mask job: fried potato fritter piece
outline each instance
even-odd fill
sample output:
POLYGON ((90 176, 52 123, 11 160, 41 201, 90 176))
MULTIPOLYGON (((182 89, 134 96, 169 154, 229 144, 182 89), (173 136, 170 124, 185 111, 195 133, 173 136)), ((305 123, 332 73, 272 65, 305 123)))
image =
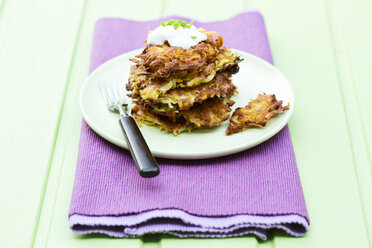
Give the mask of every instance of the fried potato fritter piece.
POLYGON ((196 87, 192 88, 178 88, 171 90, 165 95, 158 98, 158 102, 163 104, 172 105, 178 105, 179 110, 185 110, 189 109, 196 103, 200 103, 205 100, 211 98, 216 97, 221 98, 219 97, 229 98, 233 95, 236 90, 236 86, 232 84, 231 79, 228 73, 221 73, 216 76, 210 83, 196 87))
POLYGON ((131 59, 131 61, 135 63, 137 67, 145 67, 149 76, 166 78, 171 77, 171 75, 180 71, 186 71, 198 69, 210 60, 217 56, 224 47, 222 47, 223 41, 222 37, 220 36, 215 40, 210 37, 206 40, 199 43, 189 49, 185 49, 180 47, 173 47, 168 44, 160 45, 148 45, 141 54, 136 56, 137 59, 131 59))
POLYGON ((184 131, 190 131, 193 129, 204 127, 214 127, 220 125, 221 123, 229 118, 229 113, 231 110, 230 106, 231 106, 235 103, 231 100, 226 98, 214 98, 203 102, 203 103, 188 110, 182 111, 175 117, 171 117, 161 116, 152 111, 150 108, 140 104, 135 105, 132 109, 132 117, 133 115, 140 126, 143 122, 148 125, 157 125, 162 130, 172 132, 175 136, 184 131))
POLYGON ((242 60, 235 54, 226 53, 228 54, 221 54, 216 61, 210 63, 200 70, 185 72, 185 75, 164 79, 166 78, 156 78, 143 74, 146 69, 132 66, 127 86, 127 90, 132 90, 132 97, 134 98, 140 95, 142 99, 149 100, 157 100, 158 97, 166 94, 169 90, 181 87, 184 88, 195 87, 199 85, 208 83, 220 72, 225 71, 229 73, 230 75, 238 72, 239 68, 238 63, 242 60))
POLYGON ((188 125, 185 121, 179 122, 169 120, 168 118, 157 115, 153 112, 147 108, 142 105, 135 105, 132 109, 132 115, 136 120, 139 126, 143 126, 141 125, 144 124, 151 126, 157 125, 160 129, 160 130, 164 130, 166 132, 172 132, 174 136, 176 136, 182 132, 187 131, 191 132, 190 131, 194 128, 193 125, 188 125))
POLYGON ((177 113, 181 110, 187 110, 191 108, 194 104, 203 102, 203 101, 214 97, 223 98, 229 98, 236 92, 236 86, 232 84, 231 78, 228 73, 219 73, 210 83, 203 85, 191 88, 178 88, 170 90, 165 95, 161 96, 155 101, 147 101, 139 98, 135 99, 143 104, 152 105, 154 111, 160 114, 171 116, 177 113))
POLYGON ((277 101, 275 94, 269 95, 264 94, 260 94, 255 100, 249 102, 248 105, 243 108, 237 108, 232 115, 230 119, 230 123, 226 131, 226 135, 230 135, 234 133, 240 132, 249 128, 254 127, 258 127, 263 128, 270 119, 280 113, 289 109, 289 104, 286 106, 282 106, 283 101, 277 101))
POLYGON ((187 121, 192 123, 198 127, 213 127, 218 126, 224 121, 228 119, 230 114, 231 108, 230 108, 235 102, 231 100, 226 98, 215 98, 206 101, 197 107, 191 109, 187 111, 182 112, 182 114, 187 121))

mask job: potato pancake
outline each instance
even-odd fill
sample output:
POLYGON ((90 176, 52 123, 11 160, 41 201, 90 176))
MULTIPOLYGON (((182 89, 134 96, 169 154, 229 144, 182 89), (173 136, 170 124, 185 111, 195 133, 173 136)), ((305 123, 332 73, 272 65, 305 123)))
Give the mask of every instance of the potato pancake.
POLYGON ((175 117, 167 117, 158 115, 148 107, 138 104, 132 108, 132 114, 136 119, 139 124, 156 125, 162 130, 167 132, 171 132, 175 135, 185 131, 190 131, 197 128, 206 127, 214 127, 220 125, 221 123, 229 118, 229 113, 234 102, 227 98, 212 98, 188 110, 182 111, 175 117))
POLYGON ((239 65, 241 58, 229 48, 223 46, 223 40, 221 36, 216 39, 211 37, 219 34, 215 32, 197 29, 190 24, 182 26, 178 26, 173 29, 158 27, 148 37, 148 44, 142 53, 129 60, 135 63, 131 66, 128 82, 126 86, 127 90, 132 92, 128 95, 133 99, 134 106, 131 113, 139 124, 156 125, 162 130, 178 135, 179 133, 205 127, 211 128, 217 126, 229 118, 233 101, 229 99, 237 92, 236 86, 232 83, 231 76, 239 71, 239 65), (175 34, 182 36, 184 40, 175 39, 175 34), (184 35, 189 32, 196 32, 194 36, 184 35))
POLYGON ((252 127, 258 127, 263 128, 270 119, 280 113, 289 109, 289 104, 286 106, 282 106, 283 101, 278 101, 273 93, 273 95, 260 94, 255 100, 249 102, 248 105, 243 108, 237 108, 232 115, 230 119, 230 123, 226 131, 226 134, 229 135, 245 130, 252 127))

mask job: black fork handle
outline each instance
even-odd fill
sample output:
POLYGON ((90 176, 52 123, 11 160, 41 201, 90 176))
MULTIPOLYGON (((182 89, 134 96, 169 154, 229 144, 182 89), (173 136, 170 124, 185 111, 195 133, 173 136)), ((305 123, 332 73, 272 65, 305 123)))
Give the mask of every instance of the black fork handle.
POLYGON ((119 122, 125 137, 127 144, 132 156, 140 175, 143 177, 148 178, 157 176, 160 172, 158 165, 150 150, 133 117, 129 116, 124 116, 120 118, 119 122))

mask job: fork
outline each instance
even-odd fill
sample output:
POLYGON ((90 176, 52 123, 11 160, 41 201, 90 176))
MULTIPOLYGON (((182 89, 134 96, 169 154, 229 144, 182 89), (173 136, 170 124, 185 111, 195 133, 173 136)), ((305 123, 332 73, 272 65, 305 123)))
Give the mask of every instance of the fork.
POLYGON ((119 85, 112 82, 110 83, 106 81, 100 81, 101 92, 108 109, 113 112, 119 112, 120 116, 119 123, 123 132, 125 139, 134 161, 136 165, 138 171, 141 176, 146 178, 153 177, 157 176, 160 171, 156 161, 154 158, 133 117, 127 114, 127 106, 126 97, 122 94, 120 90, 119 85))

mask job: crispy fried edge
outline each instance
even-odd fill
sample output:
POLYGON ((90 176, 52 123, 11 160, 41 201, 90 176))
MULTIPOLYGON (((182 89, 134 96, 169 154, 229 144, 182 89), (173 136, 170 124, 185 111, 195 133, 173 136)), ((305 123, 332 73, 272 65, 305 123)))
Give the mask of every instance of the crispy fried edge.
POLYGON ((228 135, 243 131, 249 128, 256 127, 261 128, 265 126, 270 119, 280 113, 289 109, 289 102, 287 106, 282 106, 283 101, 277 101, 275 94, 269 95, 264 94, 260 94, 257 98, 249 102, 248 105, 242 108, 237 108, 233 113, 230 119, 229 125, 225 133, 228 135), (269 102, 269 107, 262 108, 262 102, 269 102), (262 109, 252 109, 256 103, 262 109), (239 118, 241 121, 243 118, 243 122, 238 122, 239 118), (244 120, 246 116, 249 119, 244 120), (243 111, 247 109, 247 112, 243 111))

